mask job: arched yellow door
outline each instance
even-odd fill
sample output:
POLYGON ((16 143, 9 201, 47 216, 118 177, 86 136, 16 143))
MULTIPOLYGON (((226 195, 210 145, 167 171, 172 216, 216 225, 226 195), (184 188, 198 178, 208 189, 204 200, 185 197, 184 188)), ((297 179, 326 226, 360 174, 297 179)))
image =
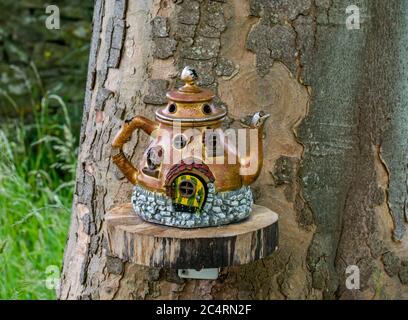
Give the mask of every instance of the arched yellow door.
POLYGON ((204 184, 200 178, 194 175, 190 174, 183 174, 174 179, 172 186, 173 188, 173 203, 178 211, 182 211, 195 212, 200 211, 204 203, 206 196, 206 188, 204 184))

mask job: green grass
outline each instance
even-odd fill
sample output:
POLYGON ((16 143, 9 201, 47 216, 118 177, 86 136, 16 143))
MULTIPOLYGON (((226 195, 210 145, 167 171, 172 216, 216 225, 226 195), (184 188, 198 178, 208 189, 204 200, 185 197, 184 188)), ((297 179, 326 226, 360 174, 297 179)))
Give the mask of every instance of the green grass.
MULTIPOLYGON (((47 276, 50 283, 50 270, 60 269, 68 231, 73 191, 75 166, 77 151, 77 138, 73 135, 71 123, 66 106, 59 96, 46 92, 37 92, 30 101, 32 112, 29 119, 0 119, 0 299, 53 299, 57 296, 55 289, 46 287, 47 276)), ((4 92, 0 93, 12 106, 14 101, 4 92)), ((14 105, 17 110, 21 107, 14 105)))

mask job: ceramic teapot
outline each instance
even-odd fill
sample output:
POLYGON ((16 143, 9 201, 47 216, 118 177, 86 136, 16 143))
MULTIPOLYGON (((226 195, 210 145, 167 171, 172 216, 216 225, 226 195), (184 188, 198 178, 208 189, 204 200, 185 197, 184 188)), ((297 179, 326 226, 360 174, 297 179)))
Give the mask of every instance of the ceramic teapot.
POLYGON ((225 109, 213 102, 214 92, 196 85, 197 75, 193 68, 185 67, 181 74, 181 80, 185 83, 181 88, 167 93, 168 104, 156 111, 156 122, 138 115, 124 123, 112 142, 113 154, 113 161, 133 185, 132 202, 134 210, 143 219, 150 222, 177 227, 188 228, 214 226, 236 222, 246 218, 250 215, 253 202, 252 194, 249 185, 257 179, 261 170, 263 161, 263 126, 269 115, 262 112, 258 112, 241 121, 247 128, 237 135, 223 130, 222 125, 227 113, 225 109), (139 128, 151 137, 151 141, 139 164, 136 168, 126 157, 122 149, 125 142, 131 138, 132 132, 139 128), (250 150, 256 150, 248 155, 248 141, 241 147, 239 143, 247 139, 247 131, 251 131, 250 150))

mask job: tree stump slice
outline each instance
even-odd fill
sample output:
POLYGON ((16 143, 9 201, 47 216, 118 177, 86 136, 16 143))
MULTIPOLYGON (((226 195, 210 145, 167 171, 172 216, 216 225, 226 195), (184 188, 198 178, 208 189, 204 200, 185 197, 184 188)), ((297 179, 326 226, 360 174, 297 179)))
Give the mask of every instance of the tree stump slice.
POLYGON ((159 267, 180 269, 185 268, 193 269, 212 268, 242 265, 268 256, 276 250, 278 243, 278 215, 264 206, 255 205, 249 218, 237 223, 216 227, 189 229, 183 229, 155 224, 143 220, 134 212, 130 203, 113 208, 106 214, 106 227, 105 232, 107 237, 110 253, 124 260, 150 267, 159 267))

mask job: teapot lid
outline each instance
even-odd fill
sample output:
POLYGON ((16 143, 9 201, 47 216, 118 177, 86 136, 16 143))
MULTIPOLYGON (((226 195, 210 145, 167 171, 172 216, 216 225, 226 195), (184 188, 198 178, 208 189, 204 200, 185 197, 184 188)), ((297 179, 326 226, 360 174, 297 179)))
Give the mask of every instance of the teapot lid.
POLYGON ((156 116, 160 121, 167 122, 171 122, 178 121, 188 125, 194 123, 220 121, 225 117, 226 113, 225 108, 214 105, 212 101, 215 95, 211 90, 202 88, 196 85, 196 81, 198 76, 195 70, 187 66, 183 70, 180 77, 184 84, 185 85, 176 90, 171 91, 166 94, 169 101, 167 106, 156 111, 156 116))

